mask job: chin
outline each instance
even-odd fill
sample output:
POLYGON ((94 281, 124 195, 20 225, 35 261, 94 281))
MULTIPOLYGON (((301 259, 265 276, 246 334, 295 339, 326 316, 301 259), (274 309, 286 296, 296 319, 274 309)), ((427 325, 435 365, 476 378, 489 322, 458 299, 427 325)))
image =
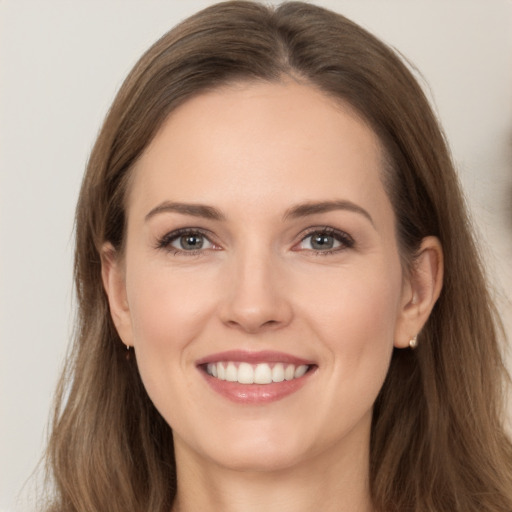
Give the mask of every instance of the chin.
POLYGON ((276 445, 268 443, 268 444, 249 447, 241 450, 224 450, 216 459, 217 464, 234 471, 251 472, 276 472, 286 470, 299 464, 305 456, 298 447, 285 447, 276 445))
POLYGON ((247 472, 271 472, 289 469, 298 464, 304 459, 309 458, 310 452, 314 451, 314 447, 307 434, 298 432, 290 432, 290 425, 285 429, 281 426, 274 424, 263 425, 260 421, 256 425, 230 424, 219 430, 210 427, 207 432, 195 433, 194 439, 175 435, 175 445, 176 455, 179 459, 181 453, 193 451, 199 460, 209 461, 215 465, 229 470, 247 472))

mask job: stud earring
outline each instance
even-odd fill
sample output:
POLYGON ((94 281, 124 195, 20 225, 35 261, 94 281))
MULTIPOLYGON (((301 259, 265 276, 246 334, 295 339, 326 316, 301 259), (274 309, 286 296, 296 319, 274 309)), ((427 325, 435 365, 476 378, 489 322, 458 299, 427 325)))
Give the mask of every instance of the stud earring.
POLYGON ((418 346, 417 335, 413 337, 412 337, 409 342, 409 347, 412 349, 414 349, 418 346))

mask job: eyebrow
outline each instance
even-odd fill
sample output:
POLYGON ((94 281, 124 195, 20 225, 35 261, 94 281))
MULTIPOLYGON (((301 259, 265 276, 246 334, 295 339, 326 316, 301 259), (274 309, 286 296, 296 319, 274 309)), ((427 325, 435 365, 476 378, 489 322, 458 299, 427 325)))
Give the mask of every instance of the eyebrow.
POLYGON ((310 202, 297 205, 291 208, 285 212, 283 219, 294 219, 304 217, 311 215, 325 213, 337 210, 345 210, 360 214, 366 218, 375 227, 374 221, 368 211, 356 204, 347 200, 332 200, 334 201, 310 202))
MULTIPOLYGON (((335 201, 310 202, 299 204, 287 210, 283 216, 283 220, 294 219, 300 218, 316 214, 320 214, 338 210, 345 210, 360 214, 370 221, 373 226, 375 226, 374 222, 370 214, 364 209, 358 205, 348 200, 333 200, 335 201)), ((216 208, 208 205, 165 201, 151 210, 145 217, 146 221, 158 214, 170 212, 213 220, 221 221, 225 220, 225 216, 216 208)))
POLYGON ((158 214, 169 212, 180 213, 180 214, 220 221, 225 219, 224 215, 214 207, 200 204, 186 203, 172 202, 166 201, 152 209, 145 217, 145 221, 146 221, 158 214))

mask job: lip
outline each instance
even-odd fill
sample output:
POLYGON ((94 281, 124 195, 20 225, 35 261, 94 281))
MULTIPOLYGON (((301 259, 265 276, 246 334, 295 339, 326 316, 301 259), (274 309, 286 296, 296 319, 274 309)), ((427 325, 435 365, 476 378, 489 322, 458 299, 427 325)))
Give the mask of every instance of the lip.
POLYGON ((298 391, 309 382, 311 376, 315 373, 316 367, 314 362, 285 353, 272 351, 252 352, 237 350, 212 354, 196 361, 196 366, 208 385, 213 391, 227 399, 238 404, 245 404, 254 405, 271 403, 282 399, 298 391), (307 365, 311 367, 306 374, 301 377, 289 381, 275 382, 267 384, 243 384, 218 379, 208 374, 204 369, 208 363, 217 363, 222 361, 247 362, 252 364, 263 363, 276 363, 280 362, 297 365, 307 365))
POLYGON ((196 365, 199 366, 211 363, 216 363, 224 361, 243 362, 247 362, 252 364, 263 363, 276 363, 280 362, 297 365, 312 365, 316 364, 312 361, 297 357, 286 353, 273 351, 260 351, 256 352, 239 350, 230 350, 209 355, 196 361, 196 365))

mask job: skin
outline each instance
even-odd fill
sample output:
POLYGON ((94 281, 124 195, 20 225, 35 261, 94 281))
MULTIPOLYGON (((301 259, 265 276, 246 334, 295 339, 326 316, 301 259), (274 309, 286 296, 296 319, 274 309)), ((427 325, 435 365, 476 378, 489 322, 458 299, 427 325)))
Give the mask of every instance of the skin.
POLYGON ((440 292, 442 277, 442 251, 436 238, 424 239, 414 270, 405 278, 397 245, 394 213, 381 181, 382 153, 377 135, 347 106, 336 103, 312 87, 291 81, 280 83, 248 83, 231 85, 191 99, 172 113, 135 167, 128 200, 126 247, 121 256, 106 243, 103 253, 103 277, 114 321, 124 343, 134 347, 142 380, 154 404, 173 429, 178 475, 178 492, 174 510, 271 511, 372 511, 368 485, 369 436, 373 403, 383 383, 393 348, 408 348, 409 340, 421 330, 440 292), (212 390, 195 362, 211 354, 233 349, 249 351, 276 350, 314 362, 315 366, 305 385, 287 397, 265 404, 236 404, 212 390), (161 239, 181 227, 207 232, 200 250, 186 252, 177 238, 161 239), (168 202, 208 205, 222 214, 220 220, 162 208, 168 202), (331 252, 313 245, 310 231, 325 232, 325 226, 344 233, 331 252), (344 200, 343 207, 304 215, 289 215, 297 205, 344 200))

